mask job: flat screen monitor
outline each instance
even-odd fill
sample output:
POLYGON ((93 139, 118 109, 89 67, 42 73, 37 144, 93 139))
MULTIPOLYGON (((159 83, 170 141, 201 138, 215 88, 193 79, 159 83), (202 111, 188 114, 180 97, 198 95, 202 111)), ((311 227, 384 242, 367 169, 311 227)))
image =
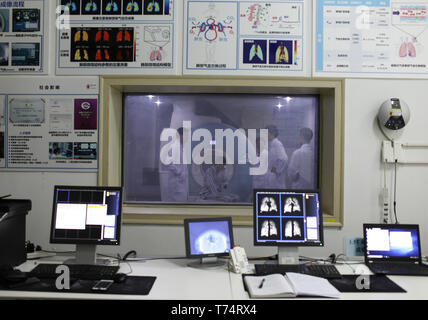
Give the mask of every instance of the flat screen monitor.
POLYGON ((95 253, 96 245, 120 245, 120 239, 121 218, 122 198, 122 187, 85 186, 54 186, 53 206, 50 239, 50 243, 67 244, 77 244, 76 258, 81 257, 85 255, 84 251, 89 250, 90 261, 86 261, 85 263, 91 264, 95 258, 95 253))
POLYGON ((403 261, 417 263, 421 261, 419 225, 383 224, 364 224, 363 227, 365 255, 365 262, 382 261, 403 261))
POLYGON ((278 259, 281 264, 298 262, 298 252, 297 248, 301 246, 323 246, 323 225, 320 198, 320 194, 318 190, 268 189, 255 189, 253 195, 254 225, 254 246, 278 246, 279 250, 279 255, 278 259), (289 252, 290 258, 283 256, 289 252))
POLYGON ((233 246, 233 234, 231 217, 223 217, 219 218, 193 218, 184 220, 186 255, 189 258, 198 258, 199 262, 190 263, 189 266, 196 267, 215 267, 224 265, 224 262, 218 260, 217 257, 228 256, 230 250, 233 246))

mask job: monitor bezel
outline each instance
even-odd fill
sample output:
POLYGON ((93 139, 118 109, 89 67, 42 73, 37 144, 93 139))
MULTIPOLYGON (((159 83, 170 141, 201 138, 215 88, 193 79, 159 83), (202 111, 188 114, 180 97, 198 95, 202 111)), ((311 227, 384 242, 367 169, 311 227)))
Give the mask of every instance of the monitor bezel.
POLYGON ((77 186, 59 185, 55 185, 54 187, 52 209, 51 225, 50 234, 50 243, 55 244, 82 244, 105 245, 120 245, 121 234, 122 220, 123 189, 121 186, 77 186), (120 203, 119 208, 118 222, 116 234, 116 240, 102 240, 62 239, 53 238, 55 226, 56 212, 56 193, 58 189, 83 190, 83 189, 88 190, 98 191, 102 190, 109 191, 115 191, 119 192, 120 203))
POLYGON ((216 253, 206 254, 191 254, 189 225, 190 223, 205 222, 224 221, 228 222, 229 235, 230 241, 230 249, 234 248, 233 226, 232 225, 232 217, 216 217, 212 218, 211 217, 207 218, 188 218, 184 219, 185 242, 186 252, 186 258, 199 258, 216 257, 220 257, 229 256, 229 252, 216 253))
POLYGON ((368 223, 363 223, 363 245, 364 257, 365 263, 382 262, 386 260, 390 261, 403 262, 413 262, 422 263, 422 256, 420 240, 420 231, 419 224, 390 224, 368 223), (399 229, 414 229, 417 231, 419 256, 417 259, 406 258, 400 257, 383 257, 379 258, 375 257, 369 257, 367 253, 367 235, 366 230, 370 228, 399 229))
POLYGON ((258 188, 253 190, 253 242, 254 246, 284 247, 324 247, 324 233, 322 212, 321 199, 321 194, 319 189, 289 189, 291 188, 283 189, 258 188), (286 242, 282 242, 277 240, 269 241, 265 241, 261 242, 257 241, 257 209, 255 204, 256 202, 256 196, 258 192, 277 192, 312 193, 317 193, 319 198, 319 237, 320 241, 318 243, 314 242, 291 242, 293 241, 286 242))

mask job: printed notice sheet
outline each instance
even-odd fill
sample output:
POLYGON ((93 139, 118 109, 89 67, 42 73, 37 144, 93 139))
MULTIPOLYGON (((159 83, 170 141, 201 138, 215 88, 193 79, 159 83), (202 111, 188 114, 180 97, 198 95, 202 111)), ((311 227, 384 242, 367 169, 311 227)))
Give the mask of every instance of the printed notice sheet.
POLYGON ((47 73, 47 54, 45 54, 47 47, 47 31, 48 1, 40 0, 25 0, 21 1, 0 1, 0 74, 43 74, 47 73))
POLYGON ((181 67, 181 50, 176 50, 175 46, 179 35, 176 31, 176 17, 180 12, 181 4, 176 5, 174 0, 80 0, 60 0, 57 14, 58 28, 58 51, 57 74, 87 74, 91 75, 104 74, 176 74, 179 66, 181 67), (180 64, 176 65, 178 59, 180 64))
POLYGON ((185 47, 183 66, 183 73, 188 74, 233 74, 260 75, 275 75, 279 76, 290 75, 302 76, 306 75, 306 59, 305 38, 309 37, 309 28, 305 28, 306 14, 306 2, 302 0, 288 1, 211 1, 187 0, 185 4, 185 19, 184 23, 185 47))
POLYGON ((382 77, 408 77, 415 78, 428 77, 428 1, 390 0, 316 0, 315 17, 315 47, 314 76, 333 76, 352 77, 365 76, 382 77))
POLYGON ((98 78, 94 77, 65 78, 44 78, 39 77, 31 79, 10 79, 6 85, 2 87, 0 98, 0 168, 7 169, 27 169, 40 170, 61 169, 96 170, 98 161, 98 123, 99 114, 98 110, 99 92, 98 78))

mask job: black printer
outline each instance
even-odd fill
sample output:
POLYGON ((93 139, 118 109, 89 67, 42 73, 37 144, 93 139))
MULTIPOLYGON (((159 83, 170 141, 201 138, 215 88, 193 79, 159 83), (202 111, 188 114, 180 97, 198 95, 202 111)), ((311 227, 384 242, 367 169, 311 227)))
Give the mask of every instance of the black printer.
POLYGON ((26 250, 25 246, 26 236, 26 216, 32 208, 32 204, 31 200, 9 199, 0 198, 0 266, 16 266, 26 261, 26 250))

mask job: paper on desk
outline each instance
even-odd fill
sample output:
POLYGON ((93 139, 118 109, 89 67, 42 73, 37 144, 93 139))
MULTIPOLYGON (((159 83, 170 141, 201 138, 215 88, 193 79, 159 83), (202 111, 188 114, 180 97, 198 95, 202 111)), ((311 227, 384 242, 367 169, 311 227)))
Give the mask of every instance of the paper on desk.
POLYGON ((300 296, 316 296, 334 298, 340 298, 340 292, 327 280, 323 278, 298 273, 294 273, 288 272, 286 276, 292 284, 297 295, 300 296))
POLYGON ((292 297, 296 296, 293 288, 284 276, 280 274, 270 274, 272 275, 260 276, 246 276, 244 279, 251 297, 256 298, 265 297, 263 298, 276 297, 292 297), (262 288, 259 286, 263 280, 262 288))

